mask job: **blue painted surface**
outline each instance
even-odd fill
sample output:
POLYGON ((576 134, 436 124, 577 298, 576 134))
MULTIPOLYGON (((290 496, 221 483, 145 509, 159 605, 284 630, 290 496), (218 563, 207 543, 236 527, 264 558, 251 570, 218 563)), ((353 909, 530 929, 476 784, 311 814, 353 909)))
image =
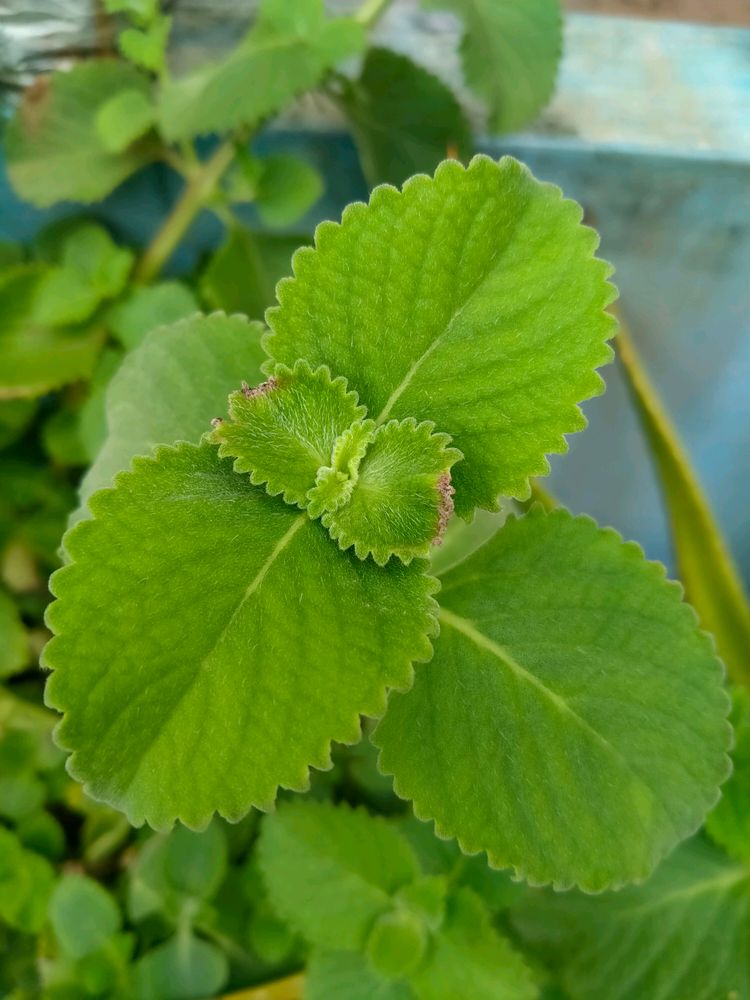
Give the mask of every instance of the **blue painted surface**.
MULTIPOLYGON (((645 360, 685 440, 745 576, 750 584, 750 520, 746 496, 750 490, 750 32, 582 17, 569 19, 566 55, 557 96, 537 132, 482 144, 493 155, 509 152, 526 161, 538 176, 555 182, 584 205, 589 218, 602 234, 602 255, 614 262, 622 306, 645 360)), ((592 424, 586 432, 572 437, 570 454, 553 458, 552 488, 575 510, 586 511, 643 544, 649 556, 671 562, 666 525, 653 471, 615 366, 605 371, 608 393, 584 406, 592 424)), ((309 228, 322 218, 337 217, 346 203, 367 196, 351 140, 335 131, 273 131, 260 138, 258 148, 296 151, 316 164, 327 180, 327 195, 297 230, 309 228)), ((145 244, 174 200, 178 181, 165 169, 154 166, 128 181, 111 197, 91 210, 130 243, 145 244)), ((72 205, 41 213, 17 201, 0 171, 0 237, 28 240, 45 221, 81 210, 72 205)), ((220 225, 206 212, 192 228, 171 265, 173 273, 188 270, 220 239, 220 225)))

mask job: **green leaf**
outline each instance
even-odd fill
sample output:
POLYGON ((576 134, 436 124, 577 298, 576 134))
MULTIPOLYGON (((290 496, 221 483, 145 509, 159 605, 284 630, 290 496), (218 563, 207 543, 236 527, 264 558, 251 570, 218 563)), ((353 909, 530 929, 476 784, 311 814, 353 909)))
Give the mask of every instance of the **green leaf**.
POLYGON ((324 190, 323 178, 315 168, 299 158, 284 154, 276 154, 267 157, 261 161, 261 170, 255 193, 255 200, 261 221, 269 227, 284 227, 294 224, 318 201, 324 190))
POLYGON ((434 938, 426 961, 410 978, 410 983, 418 1000, 535 1000, 537 990, 530 972, 522 959, 503 936, 494 929, 486 909, 470 890, 461 887, 449 897, 445 922, 434 938))
POLYGON ((251 126, 282 109, 295 96, 317 85, 326 71, 345 58, 356 54, 364 47, 365 31, 353 18, 326 18, 322 0, 263 0, 256 24, 244 40, 220 63, 203 67, 183 78, 167 82, 162 89, 160 109, 161 130, 167 139, 173 141, 213 132, 227 132, 241 125, 251 126))
POLYGON ((37 404, 35 400, 19 398, 8 400, 0 400, 0 448, 5 448, 12 444, 22 436, 33 419, 37 411, 37 404))
POLYGON ((707 820, 706 828, 711 838, 737 860, 750 864, 750 696, 745 689, 737 689, 734 693, 732 720, 736 740, 732 753, 733 773, 723 789, 722 798, 707 820))
POLYGON ((279 307, 267 313, 273 332, 265 346, 274 360, 290 365, 302 357, 313 367, 324 365, 345 378, 378 424, 413 416, 434 422, 466 456, 454 473, 456 512, 467 518, 475 506, 497 509, 497 495, 528 496, 528 477, 548 472, 545 453, 565 451, 565 435, 586 426, 576 403, 602 390, 602 382, 594 370, 612 357, 606 342, 615 322, 602 311, 615 294, 606 280, 611 268, 593 256, 598 241, 595 232, 580 225, 580 207, 562 198, 558 188, 538 183, 524 166, 509 157, 497 162, 480 155, 465 169, 454 160, 441 165, 433 178, 415 177, 399 192, 389 187, 376 188, 368 205, 354 204, 345 210, 341 225, 323 223, 316 232, 316 250, 300 249, 293 259, 295 278, 279 284, 279 307))
MULTIPOLYGON (((260 364, 265 355, 260 346, 261 327, 238 316, 215 315, 196 316, 153 331, 145 337, 139 348, 128 355, 110 384, 106 402, 108 437, 80 486, 81 507, 74 516, 74 521, 84 515, 83 507, 93 492, 110 484, 115 473, 127 468, 135 455, 147 453, 157 444, 169 444, 180 439, 198 443, 213 417, 225 410, 227 394, 244 378, 255 381, 260 378, 260 364)), ((136 329, 121 317, 128 336, 136 329)), ((137 303, 145 308, 148 302, 137 303)))
POLYGON ((467 82, 486 103, 490 127, 496 131, 511 131, 526 125, 540 112, 552 95, 562 46, 562 20, 559 0, 461 0, 423 0, 423 5, 429 9, 449 9, 464 20, 465 32, 461 45, 463 68, 467 82))
POLYGON ((0 274, 0 400, 40 396, 54 388, 91 375, 104 335, 97 328, 57 328, 39 316, 38 309, 43 285, 49 273, 43 265, 30 264, 17 267, 0 274))
POLYGON ((121 928, 121 916, 115 900, 98 882, 84 875, 66 874, 58 882, 51 897, 49 915, 54 932, 65 954, 72 959, 79 959, 98 950, 121 928))
POLYGON ((149 83, 138 71, 121 61, 98 59, 79 63, 70 70, 56 72, 49 78, 41 77, 28 89, 5 134, 5 149, 10 180, 19 196, 39 207, 46 207, 64 199, 88 203, 101 200, 127 177, 153 158, 154 153, 144 148, 132 148, 120 154, 109 152, 95 127, 100 108, 120 92, 135 90, 147 95, 149 83))
POLYGON ((685 587, 688 598, 695 607, 703 626, 714 635, 719 653, 724 660, 731 678, 747 687, 750 683, 750 606, 739 572, 682 443, 650 380, 627 331, 623 330, 622 340, 618 344, 618 357, 654 460, 664 494, 678 566, 678 574, 685 587))
POLYGON ((96 117, 96 126, 98 134, 106 150, 111 153, 121 153, 152 128, 156 121, 156 108, 149 95, 138 89, 122 90, 101 106, 96 117))
POLYGON ((217 994, 226 983, 229 973, 227 958, 221 950, 211 943, 204 941, 187 931, 179 934, 145 954, 134 966, 134 976, 135 1000, 197 1000, 217 994))
POLYGON ((292 255, 297 248, 308 241, 303 236, 283 236, 253 232, 243 226, 235 225, 229 231, 225 242, 213 256, 202 274, 199 285, 201 294, 210 308, 223 310, 229 313, 242 313, 252 318, 262 318, 267 307, 275 302, 275 288, 278 281, 290 273, 292 255))
POLYGON ((166 49, 173 20, 168 16, 157 16, 144 29, 134 28, 128 28, 121 32, 118 38, 118 46, 123 56, 139 67, 157 73, 163 71, 165 64, 166 49))
POLYGON ((373 47, 368 50, 360 77, 355 81, 345 83, 339 100, 349 120, 365 176, 371 187, 381 183, 400 184, 415 173, 432 173, 440 161, 452 154, 459 159, 469 158, 472 147, 471 129, 463 111, 452 91, 438 78, 405 56, 384 48, 373 47))
POLYGON ((305 992, 305 1000, 349 1000, 356 996, 358 1000, 416 1000, 416 995, 407 982, 383 979, 370 969, 363 954, 351 951, 324 951, 313 953, 307 969, 305 992))
POLYGON ((306 507, 306 495, 314 485, 318 469, 331 463, 334 446, 339 436, 364 415, 364 408, 358 405, 356 393, 347 390, 345 379, 332 380, 330 371, 324 367, 313 372, 305 362, 299 362, 293 369, 278 365, 269 380, 254 388, 247 385, 229 396, 229 421, 217 423, 210 440, 219 445, 219 456, 234 458, 233 469, 238 473, 249 473, 253 485, 264 485, 271 496, 281 495, 286 503, 306 507))
POLYGON ((430 657, 434 581, 423 574, 424 564, 394 565, 385 573, 373 563, 342 556, 319 525, 236 475, 211 445, 182 444, 133 461, 133 471, 119 475, 115 489, 102 491, 88 501, 94 519, 77 524, 63 540, 72 564, 57 573, 50 586, 58 599, 48 610, 47 622, 56 635, 44 649, 44 664, 54 670, 46 688, 48 703, 66 714, 57 731, 61 744, 73 752, 68 766, 90 795, 124 810, 132 823, 164 828, 177 818, 192 828, 203 829, 214 811, 236 820, 252 806, 269 807, 279 786, 301 790, 309 785, 308 767, 330 767, 330 741, 352 743, 360 739, 360 715, 376 717, 384 713, 387 688, 407 689, 412 679, 412 661, 430 657), (294 580, 295 600, 289 600, 289 581, 294 580))
POLYGON ((0 678, 7 678, 20 671, 26 666, 30 659, 30 653, 25 629, 15 602, 4 590, 0 589, 0 678))
POLYGON ((159 0, 104 0, 104 8, 109 13, 126 13, 135 20, 140 23, 148 23, 156 17, 159 7, 159 0))
POLYGON ((137 347, 149 332, 157 327, 174 323, 199 311, 199 306, 193 292, 179 281, 167 281, 144 287, 134 287, 127 296, 112 306, 106 317, 107 326, 126 350, 130 351, 137 347))
POLYGON ((162 912, 175 921, 179 919, 187 899, 208 899, 216 892, 227 871, 227 844, 223 829, 215 822, 199 835, 178 824, 167 836, 154 836, 147 842, 130 872, 128 899, 128 911, 132 920, 138 921, 153 913, 162 912))
POLYGON ((386 979, 401 979, 406 978, 417 969, 424 959, 428 941, 427 929, 423 920, 416 914, 407 909, 398 909, 382 914, 376 920, 367 938, 366 952, 370 966, 378 975, 386 979))
POLYGON ((309 941, 319 947, 337 949, 359 949, 364 947, 373 922, 392 908, 392 898, 399 889, 413 881, 419 874, 417 861, 408 843, 394 827, 381 817, 370 816, 364 810, 310 801, 286 803, 264 820, 259 847, 260 864, 273 908, 309 941))
POLYGON ((659 860, 700 825, 727 775, 728 728, 721 667, 708 636, 698 630, 693 610, 682 603, 679 585, 665 581, 663 567, 646 562, 640 549, 590 521, 557 509, 549 515, 536 505, 526 517, 511 520, 477 552, 442 576, 441 633, 431 665, 419 671, 410 694, 391 697, 388 713, 374 734, 382 769, 395 775, 396 792, 413 800, 417 816, 434 820, 440 836, 456 836, 465 852, 487 851, 491 865, 511 868, 533 884, 578 885, 590 892, 645 878, 659 860))
POLYGON ((66 848, 65 832, 59 821, 50 813, 41 809, 22 818, 16 828, 19 838, 25 847, 54 861, 59 861, 65 856, 66 848))
POLYGON ((572 1000, 643 1000, 657 997, 661 1000, 716 1000, 723 998, 748 999, 750 991, 750 869, 730 861, 718 851, 697 839, 683 846, 664 862, 644 885, 593 898, 576 893, 560 895, 549 892, 529 894, 516 913, 515 922, 526 942, 552 950, 572 1000))
POLYGON ((0 920, 18 930, 32 934, 39 933, 47 918, 47 908, 54 881, 54 870, 47 860, 34 852, 24 849, 19 839, 10 831, 0 825, 0 920))

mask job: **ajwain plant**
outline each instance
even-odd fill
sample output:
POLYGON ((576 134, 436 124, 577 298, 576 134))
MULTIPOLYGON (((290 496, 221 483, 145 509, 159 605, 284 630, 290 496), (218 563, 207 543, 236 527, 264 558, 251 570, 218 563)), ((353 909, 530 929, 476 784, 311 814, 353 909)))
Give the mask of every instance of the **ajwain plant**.
MULTIPOLYGON (((250 30, 222 59, 175 76, 169 60, 170 13, 154 0, 106 0, 120 53, 88 59, 37 81, 22 97, 5 130, 4 151, 14 191, 35 206, 96 203, 147 165, 179 175, 183 188, 144 249, 94 214, 53 219, 28 246, 0 243, 0 997, 22 1000, 193 1000, 222 995, 264 1000, 750 1000, 750 709, 747 696, 750 613, 709 511, 613 311, 616 293, 580 207, 513 158, 472 157, 471 125, 449 86, 407 57, 367 41, 389 2, 369 0, 346 16, 328 16, 320 0, 263 0, 250 30), (558 506, 537 481, 586 422, 578 405, 601 392, 614 338, 663 479, 686 593, 630 541, 558 506), (309 91, 344 114, 372 195, 311 232, 310 212, 325 182, 310 162, 254 141, 267 121, 309 91), (185 236, 204 211, 223 226, 221 246, 193 262, 185 236)), ((561 41, 557 0, 424 0, 461 18, 461 68, 493 132, 525 125, 551 96, 561 41)))

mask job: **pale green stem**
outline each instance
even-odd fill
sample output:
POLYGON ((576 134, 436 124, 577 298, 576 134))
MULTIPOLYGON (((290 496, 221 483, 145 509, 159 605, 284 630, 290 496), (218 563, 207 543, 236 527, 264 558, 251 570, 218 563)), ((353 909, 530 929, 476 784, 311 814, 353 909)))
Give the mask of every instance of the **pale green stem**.
POLYGON ((366 28, 372 28, 390 5, 393 0, 365 0, 361 7, 357 10, 354 16, 356 20, 366 28))
POLYGON ((234 159, 235 153, 234 139, 223 142, 207 160, 193 173, 176 204, 145 251, 136 268, 135 280, 140 283, 148 283, 158 276, 197 215, 209 200, 222 176, 234 159))
POLYGON ((680 578, 704 628, 713 633, 720 656, 724 659, 730 678, 735 682, 750 686, 750 608, 737 569, 681 440, 639 358, 627 329, 622 323, 616 342, 617 353, 659 477, 668 514, 680 578))

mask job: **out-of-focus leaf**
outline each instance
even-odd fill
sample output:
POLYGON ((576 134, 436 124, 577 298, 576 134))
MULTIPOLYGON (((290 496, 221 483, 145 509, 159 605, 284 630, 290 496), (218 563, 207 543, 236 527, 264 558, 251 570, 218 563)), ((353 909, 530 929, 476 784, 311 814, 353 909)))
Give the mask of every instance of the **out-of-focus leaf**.
POLYGON ((120 929, 121 914, 115 901, 99 882, 86 876, 77 874, 65 874, 57 884, 50 900, 49 918, 57 939, 65 954, 74 959, 79 959, 97 950, 120 929))
POLYGON ((105 318, 106 325, 128 351, 132 350, 140 344, 147 333, 159 326, 170 324, 199 311, 199 305, 192 291, 186 286, 177 281, 166 281, 145 287, 136 286, 121 300, 111 307, 105 318))
POLYGON ((47 919, 47 909, 55 878, 53 868, 45 858, 24 848, 17 836, 0 825, 0 920, 12 927, 26 933, 38 933, 47 919))
POLYGON ((149 952, 139 959, 134 968, 135 1000, 199 1000, 216 994, 226 982, 228 975, 228 963, 225 954, 215 946, 185 931, 149 952))

